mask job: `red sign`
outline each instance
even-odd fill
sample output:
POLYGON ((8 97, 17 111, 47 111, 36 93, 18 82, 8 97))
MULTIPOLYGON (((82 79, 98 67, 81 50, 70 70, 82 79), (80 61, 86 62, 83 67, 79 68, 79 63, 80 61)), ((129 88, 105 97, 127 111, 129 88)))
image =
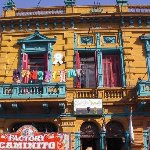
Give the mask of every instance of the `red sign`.
POLYGON ((37 129, 30 125, 26 125, 22 127, 15 133, 12 133, 0 134, 0 150, 38 150, 70 150, 71 148, 70 138, 71 138, 70 134, 66 133, 42 133, 37 131, 37 129))

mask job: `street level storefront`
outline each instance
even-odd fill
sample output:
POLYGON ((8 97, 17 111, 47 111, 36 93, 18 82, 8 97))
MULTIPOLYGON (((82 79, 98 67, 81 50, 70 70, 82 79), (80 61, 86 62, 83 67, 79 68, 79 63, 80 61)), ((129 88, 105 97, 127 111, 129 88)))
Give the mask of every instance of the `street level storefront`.
POLYGON ((71 148, 70 138, 71 138, 70 134, 66 133, 57 133, 51 132, 53 133, 45 132, 38 132, 36 128, 30 125, 25 125, 23 126, 16 131, 18 132, 10 133, 0 134, 0 149, 3 150, 11 150, 9 149, 18 150, 25 149, 25 150, 29 149, 40 150, 50 150, 48 149, 55 150, 70 150, 71 148))

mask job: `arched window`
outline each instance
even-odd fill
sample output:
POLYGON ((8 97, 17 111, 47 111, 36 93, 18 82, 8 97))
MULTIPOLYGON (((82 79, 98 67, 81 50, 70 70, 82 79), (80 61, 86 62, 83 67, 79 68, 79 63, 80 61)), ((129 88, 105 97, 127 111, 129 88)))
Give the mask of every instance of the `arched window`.
POLYGON ((80 136, 81 146, 80 144, 81 149, 85 150, 89 148, 89 149, 96 150, 100 149, 100 135, 98 126, 95 123, 91 122, 84 122, 81 126, 80 130, 81 138, 80 136))
POLYGON ((115 121, 113 121, 109 122, 106 126, 106 137, 111 138, 115 137, 118 138, 124 137, 125 132, 124 129, 123 125, 119 122, 115 121))

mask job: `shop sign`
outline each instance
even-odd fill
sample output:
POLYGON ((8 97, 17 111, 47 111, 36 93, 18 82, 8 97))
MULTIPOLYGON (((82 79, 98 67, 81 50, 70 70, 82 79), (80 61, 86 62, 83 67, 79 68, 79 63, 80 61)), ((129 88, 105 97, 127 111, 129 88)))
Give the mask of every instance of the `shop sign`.
POLYGON ((71 144, 70 139, 71 137, 69 133, 48 133, 38 132, 33 126, 29 125, 24 125, 26 126, 21 127, 18 131, 14 133, 10 133, 0 134, 0 150, 38 150, 70 150, 71 148, 71 144))
POLYGON ((74 99, 74 114, 77 115, 101 115, 102 113, 102 99, 74 99))

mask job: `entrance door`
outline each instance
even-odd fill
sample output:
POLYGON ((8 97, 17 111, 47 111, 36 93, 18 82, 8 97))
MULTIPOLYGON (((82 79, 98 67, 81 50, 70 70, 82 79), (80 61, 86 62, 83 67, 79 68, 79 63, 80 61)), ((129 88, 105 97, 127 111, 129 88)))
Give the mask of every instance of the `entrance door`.
POLYGON ((124 129, 121 123, 120 123, 116 121, 112 121, 110 122, 106 125, 106 144, 107 150, 123 150, 123 149, 125 145, 125 141, 122 140, 125 139, 125 134, 124 129))
POLYGON ((100 146, 96 144, 100 143, 99 142, 98 140, 100 139, 94 138, 82 138, 81 140, 82 150, 87 150, 85 149, 91 148, 93 150, 98 150, 96 149, 100 146))
POLYGON ((81 142, 81 150, 86 150, 90 149, 95 150, 99 150, 100 148, 100 144, 99 131, 98 127, 92 122, 86 122, 84 123, 83 123, 80 130, 81 130, 81 140, 80 138, 81 142))
POLYGON ((108 138, 106 139, 107 145, 107 150, 122 150, 123 147, 123 143, 122 138, 108 138))

